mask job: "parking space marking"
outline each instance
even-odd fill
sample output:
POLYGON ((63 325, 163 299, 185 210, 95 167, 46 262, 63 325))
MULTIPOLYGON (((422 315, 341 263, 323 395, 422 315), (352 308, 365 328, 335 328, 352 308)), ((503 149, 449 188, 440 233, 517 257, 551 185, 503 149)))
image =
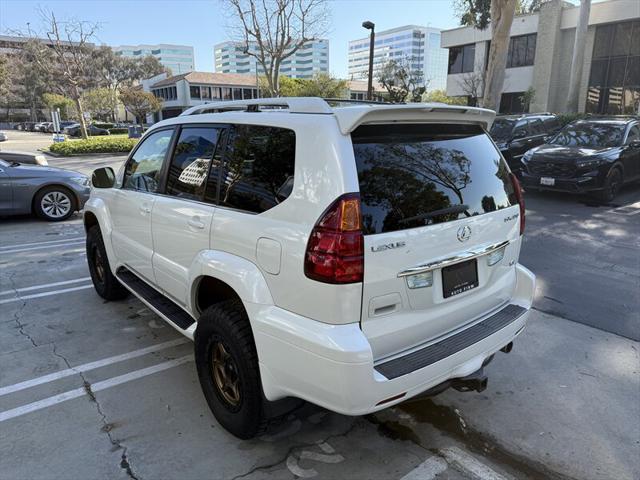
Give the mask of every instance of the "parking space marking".
POLYGON ((174 340, 154 345, 140 349, 95 361, 87 363, 39 377, 3 387, 0 388, 0 396, 12 393, 80 373, 82 373, 113 364, 118 363, 135 358, 190 342, 187 338, 179 338, 174 340))
POLYGON ((444 472, 448 467, 448 463, 442 458, 438 456, 433 456, 427 460, 401 478, 400 480, 432 480, 436 478, 436 476, 444 472))
POLYGON ((499 474, 467 453, 456 447, 448 447, 439 451, 441 455, 445 458, 448 463, 461 469, 475 478, 482 480, 508 480, 504 476, 499 474))
POLYGON ((22 296, 6 299, 0 300, 0 304, 4 304, 19 301, 43 297, 76 291, 86 289, 93 288, 92 284, 86 285, 70 288, 40 293, 22 296))
POLYGON ((76 237, 72 238, 63 238, 56 240, 45 241, 30 243, 14 244, 12 245, 0 246, 0 252, 3 252, 5 250, 35 246, 60 243, 75 241, 84 240, 85 237, 76 237))
POLYGON ((9 250, 4 250, 0 251, 0 254, 16 253, 20 253, 30 251, 38 250, 55 248, 60 247, 68 247, 77 245, 84 244, 85 240, 83 238, 82 240, 71 242, 62 243, 50 245, 44 245, 24 248, 20 248, 9 250))
POLYGON ((628 205, 621 206, 611 210, 611 212, 617 213, 626 216, 631 216, 640 213, 640 202, 636 202, 628 205))
MULTIPOLYGON (((183 357, 165 362, 95 383, 91 385, 91 392, 95 393, 118 385, 142 378, 174 367, 188 362, 193 361, 193 355, 188 355, 183 357)), ((0 423, 20 416, 53 406, 60 403, 89 394, 84 386, 25 405, 1 412, 0 413, 0 423)))
POLYGON ((84 277, 65 281, 56 282, 45 284, 36 285, 28 287, 23 287, 15 289, 10 290, 0 291, 0 296, 25 292, 44 289, 50 287, 65 285, 87 281, 91 280, 91 277, 84 277))

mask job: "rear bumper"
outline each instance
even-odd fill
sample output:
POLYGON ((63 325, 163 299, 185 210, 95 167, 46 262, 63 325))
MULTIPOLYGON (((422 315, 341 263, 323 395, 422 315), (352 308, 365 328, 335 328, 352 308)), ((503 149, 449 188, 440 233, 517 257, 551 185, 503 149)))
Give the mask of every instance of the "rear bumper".
MULTIPOLYGON (((272 401, 288 396, 298 397, 339 413, 349 415, 362 415, 392 406, 453 378, 465 377, 481 368, 485 360, 513 340, 523 329, 527 320, 535 286, 535 275, 518 264, 516 289, 510 303, 520 308, 517 318, 471 344, 461 342, 462 348, 452 350, 432 363, 408 372, 404 369, 396 376, 383 368, 381 363, 374 364, 372 350, 358 323, 343 325, 330 325, 305 318, 278 308, 252 304, 247 306, 253 327, 265 396, 272 401), (389 378, 380 372, 386 372, 389 378)), ((464 328, 470 330, 487 320, 491 314, 464 328)), ((399 365, 414 352, 391 360, 399 365)), ((431 343, 451 340, 463 330, 431 343)))
POLYGON ((587 175, 570 178, 555 178, 555 185, 551 186, 541 185, 541 180, 542 176, 529 174, 522 170, 519 175, 522 185, 526 188, 541 190, 557 191, 573 193, 583 193, 603 189, 602 180, 599 175, 587 175))

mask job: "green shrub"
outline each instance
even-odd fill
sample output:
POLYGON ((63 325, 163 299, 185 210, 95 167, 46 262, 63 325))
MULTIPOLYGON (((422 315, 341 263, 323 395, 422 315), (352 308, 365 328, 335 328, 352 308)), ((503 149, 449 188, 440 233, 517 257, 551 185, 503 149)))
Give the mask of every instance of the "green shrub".
POLYGON ((102 153, 128 153, 137 143, 139 139, 130 139, 123 136, 105 136, 101 137, 94 137, 84 140, 69 140, 62 142, 52 144, 49 148, 51 152, 65 156, 77 154, 102 153))
POLYGON ((111 123, 94 123, 93 125, 98 128, 109 129, 113 128, 115 124, 111 123))
POLYGON ((128 129, 126 128, 110 128, 108 129, 110 133, 110 134, 114 135, 121 134, 128 134, 128 129))

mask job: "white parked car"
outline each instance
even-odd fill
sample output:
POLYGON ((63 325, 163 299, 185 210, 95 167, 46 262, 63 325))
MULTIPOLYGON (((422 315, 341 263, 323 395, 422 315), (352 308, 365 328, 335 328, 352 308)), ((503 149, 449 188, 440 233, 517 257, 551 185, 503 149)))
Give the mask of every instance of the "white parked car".
POLYGON ((383 409, 422 393, 434 394, 451 385, 460 390, 483 390, 487 384, 483 368, 498 350, 508 352, 527 321, 536 277, 518 262, 524 225, 524 206, 519 185, 487 133, 495 112, 461 106, 368 104, 334 107, 319 98, 283 98, 218 103, 193 107, 178 117, 157 123, 148 130, 117 175, 107 167, 94 172, 92 193, 84 212, 89 267, 97 293, 109 301, 133 293, 181 333, 194 340, 197 369, 205 397, 219 423, 241 439, 256 436, 273 417, 286 412, 291 399, 303 399, 345 415, 361 415, 383 409))

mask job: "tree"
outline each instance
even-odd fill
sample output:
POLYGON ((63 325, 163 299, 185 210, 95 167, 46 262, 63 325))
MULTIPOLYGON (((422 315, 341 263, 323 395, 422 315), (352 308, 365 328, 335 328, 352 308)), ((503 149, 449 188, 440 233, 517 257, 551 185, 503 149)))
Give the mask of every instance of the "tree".
POLYGON ((89 90, 83 93, 83 101, 88 111, 95 117, 101 120, 113 119, 113 114, 117 107, 118 98, 116 93, 113 89, 105 87, 89 90))
POLYGON ((486 73, 484 77, 484 93, 482 103, 484 107, 499 111, 501 97, 504 81, 511 27, 515 13, 518 0, 459 0, 454 6, 459 13, 461 25, 471 25, 483 30, 491 25, 491 42, 486 73))
POLYGON ((591 0, 581 0, 580 12, 578 22, 576 29, 572 57, 569 84, 569 89, 567 99, 566 108, 567 112, 577 112, 578 108, 580 84, 584 59, 585 47, 590 11, 591 0))
POLYGON ((317 73, 310 79, 289 78, 284 76, 280 78, 280 95, 288 97, 290 96, 295 97, 299 96, 329 98, 338 98, 343 97, 347 89, 347 80, 337 79, 326 73, 317 73))
POLYGON ((481 99, 483 94, 483 88, 484 78, 481 72, 476 71, 463 74, 458 83, 463 92, 468 98, 468 104, 473 106, 477 105, 479 99, 481 99))
POLYGON ((535 89, 531 86, 524 92, 520 95, 520 99, 524 108, 524 110, 528 112, 529 108, 535 97, 536 93, 535 89))
POLYGON ((378 80, 388 92, 389 98, 392 102, 404 102, 408 97, 411 102, 420 102, 423 94, 426 90, 429 81, 424 79, 424 75, 422 70, 412 68, 412 60, 406 57, 398 59, 390 59, 383 65, 378 74, 378 80))
POLYGON ((162 100, 149 92, 145 92, 139 88, 133 87, 126 87, 121 90, 119 98, 127 111, 139 119, 141 125, 143 124, 147 115, 157 112, 162 108, 162 100))
POLYGON ((18 94, 18 85, 20 85, 18 76, 19 72, 18 68, 18 61, 15 56, 12 58, 4 54, 0 54, 0 107, 5 109, 7 121, 8 119, 9 121, 11 109, 20 98, 18 94))
POLYGON ((92 65, 92 46, 91 42, 99 25, 77 20, 58 21, 54 13, 41 10, 41 14, 48 42, 41 42, 29 28, 27 34, 31 40, 33 58, 41 73, 49 77, 60 94, 67 96, 72 99, 78 112, 81 134, 83 138, 87 138, 87 134, 82 97, 83 90, 92 84, 94 76, 90 70, 92 65))
POLYGON ((255 58, 265 75, 269 91, 276 96, 280 95, 279 73, 282 62, 308 43, 324 35, 328 24, 329 13, 327 8, 328 0, 221 0, 225 9, 231 12, 228 26, 230 31, 241 32, 237 39, 246 54, 255 58))
POLYGON ((48 109, 53 110, 60 109, 60 116, 62 120, 67 120, 77 117, 77 113, 75 110, 74 101, 62 95, 54 93, 44 93, 42 97, 44 103, 48 109))
POLYGON ((433 90, 422 96, 422 101, 432 103, 443 103, 451 105, 467 105, 467 101, 466 98, 460 97, 455 97, 447 96, 445 90, 433 90))

